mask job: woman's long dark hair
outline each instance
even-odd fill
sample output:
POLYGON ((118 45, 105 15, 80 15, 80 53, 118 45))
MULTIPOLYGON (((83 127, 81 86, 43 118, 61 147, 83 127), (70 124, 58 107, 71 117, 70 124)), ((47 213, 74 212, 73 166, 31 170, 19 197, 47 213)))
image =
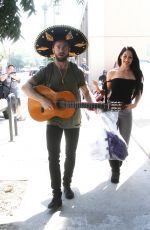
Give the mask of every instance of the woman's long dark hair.
POLYGON ((139 59, 136 53, 136 52, 133 47, 124 47, 121 51, 118 57, 118 66, 120 67, 122 63, 121 61, 121 57, 125 51, 129 50, 132 54, 133 58, 132 63, 131 62, 130 68, 134 75, 136 79, 136 86, 133 96, 133 98, 140 93, 142 93, 143 89, 143 81, 144 79, 143 74, 140 68, 139 59))

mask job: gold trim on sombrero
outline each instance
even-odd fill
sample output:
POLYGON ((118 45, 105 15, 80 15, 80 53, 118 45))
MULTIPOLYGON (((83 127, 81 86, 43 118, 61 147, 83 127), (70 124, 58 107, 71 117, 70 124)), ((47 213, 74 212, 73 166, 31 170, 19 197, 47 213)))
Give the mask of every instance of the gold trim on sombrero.
POLYGON ((64 25, 58 25, 50 27, 47 28, 39 34, 35 42, 34 46, 37 52, 41 55, 45 57, 51 57, 53 56, 53 52, 52 50, 53 46, 53 42, 60 40, 65 40, 69 42, 70 49, 69 56, 71 57, 76 56, 80 54, 85 51, 88 46, 88 41, 85 35, 79 30, 70 26, 64 25))
POLYGON ((76 53, 74 52, 69 52, 69 56, 71 57, 76 56, 76 53))
POLYGON ((48 41, 54 41, 54 39, 52 35, 51 35, 46 32, 45 33, 46 37, 48 41))
POLYGON ((37 51, 44 51, 50 49, 47 47, 40 47, 35 49, 39 50, 37 51))
POLYGON ((73 39, 73 35, 72 35, 71 31, 65 36, 66 40, 70 40, 73 39))
POLYGON ((73 46, 75 46, 80 48, 86 46, 88 44, 84 43, 78 43, 73 46))

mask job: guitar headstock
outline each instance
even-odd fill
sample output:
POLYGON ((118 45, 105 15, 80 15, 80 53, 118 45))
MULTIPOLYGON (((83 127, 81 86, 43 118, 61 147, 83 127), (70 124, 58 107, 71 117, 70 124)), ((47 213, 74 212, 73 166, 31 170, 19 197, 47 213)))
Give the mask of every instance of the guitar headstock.
POLYGON ((108 103, 108 110, 115 111, 119 111, 124 109, 124 103, 120 102, 112 102, 108 103))

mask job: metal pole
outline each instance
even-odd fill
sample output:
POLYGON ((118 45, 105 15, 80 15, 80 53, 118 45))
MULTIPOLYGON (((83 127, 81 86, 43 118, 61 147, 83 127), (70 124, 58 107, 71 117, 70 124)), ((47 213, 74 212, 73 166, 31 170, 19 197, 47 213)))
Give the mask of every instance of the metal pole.
POLYGON ((10 142, 14 141, 13 140, 13 129, 12 116, 11 102, 11 93, 8 97, 8 105, 9 119, 9 126, 10 138, 10 142))
POLYGON ((16 109, 16 98, 14 94, 12 92, 10 95, 9 93, 8 99, 8 103, 9 119, 9 123, 10 137, 10 141, 13 141, 13 120, 14 122, 14 126, 15 136, 19 135, 18 134, 17 118, 16 109))
POLYGON ((14 101, 13 102, 14 109, 13 112, 14 117, 13 115, 14 119, 14 123, 15 135, 16 137, 18 135, 18 131, 17 120, 17 111, 16 113, 17 107, 16 109, 17 104, 16 106, 17 102, 16 104, 16 98, 14 94, 13 99, 14 101))

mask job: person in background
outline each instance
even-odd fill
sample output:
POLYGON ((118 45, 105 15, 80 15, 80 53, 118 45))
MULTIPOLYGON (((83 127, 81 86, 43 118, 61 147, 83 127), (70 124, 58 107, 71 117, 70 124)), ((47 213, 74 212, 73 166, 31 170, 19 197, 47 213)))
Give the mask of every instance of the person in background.
MULTIPOLYGON (((53 101, 43 96, 34 89, 33 86, 44 85, 58 93, 62 91, 71 91, 75 96, 77 101, 81 101, 79 89, 81 89, 85 99, 88 102, 93 102, 86 84, 83 72, 73 63, 68 61, 68 57, 79 55, 87 49, 88 42, 83 33, 72 27, 63 25, 65 26, 52 26, 40 33, 35 43, 35 48, 39 54, 45 57, 54 57, 54 62, 51 63, 37 73, 21 87, 27 96, 40 102, 42 108, 49 110, 49 113, 54 111, 53 101)), ((62 191, 61 187, 63 184, 63 190, 66 198, 70 199, 74 198, 74 193, 71 187, 72 178, 75 165, 76 154, 76 150, 78 142, 81 122, 81 112, 78 107, 72 117, 68 118, 60 118, 59 116, 55 116, 50 119, 48 119, 46 133, 50 175, 53 198, 48 205, 48 209, 55 210, 62 206, 62 191), (66 146, 65 152, 66 158, 65 158, 63 179, 61 184, 60 155, 60 146, 63 132, 65 136, 66 146)))
POLYGON ((104 69, 102 75, 99 76, 98 80, 92 80, 92 81, 94 88, 94 92, 93 92, 97 102, 99 101, 103 101, 104 99, 105 93, 103 87, 106 80, 106 77, 107 71, 105 70, 104 69))
POLYGON ((89 68, 86 62, 86 58, 84 58, 83 57, 82 62, 79 66, 79 68, 83 71, 85 78, 85 79, 88 84, 89 78, 89 68))
POLYGON ((7 67, 7 73, 2 75, 1 76, 0 80, 3 81, 5 81, 6 86, 10 89, 10 93, 13 93, 15 95, 16 99, 16 106, 17 120, 20 121, 24 121, 25 119, 22 114, 21 111, 21 102, 20 93, 20 89, 18 84, 20 83, 20 77, 17 75, 16 74, 15 68, 13 64, 9 64, 7 67))
MULTIPOLYGON (((132 123, 132 109, 136 108, 140 100, 142 94, 143 88, 143 74, 140 68, 139 59, 135 50, 133 47, 124 47, 121 51, 118 57, 117 62, 118 67, 110 70, 107 74, 106 79, 106 83, 107 89, 110 94, 109 99, 109 101, 116 101, 123 102, 124 104, 124 110, 119 111, 117 125, 122 136, 128 145, 129 145, 130 135, 131 135, 132 123)), ((111 182, 114 183, 118 183, 119 181, 120 172, 120 168, 122 164, 122 161, 114 160, 110 160, 112 161, 109 161, 112 171, 111 182)))
POLYGON ((98 80, 101 87, 103 88, 104 83, 106 80, 107 71, 105 70, 104 69, 102 75, 99 76, 98 80))

